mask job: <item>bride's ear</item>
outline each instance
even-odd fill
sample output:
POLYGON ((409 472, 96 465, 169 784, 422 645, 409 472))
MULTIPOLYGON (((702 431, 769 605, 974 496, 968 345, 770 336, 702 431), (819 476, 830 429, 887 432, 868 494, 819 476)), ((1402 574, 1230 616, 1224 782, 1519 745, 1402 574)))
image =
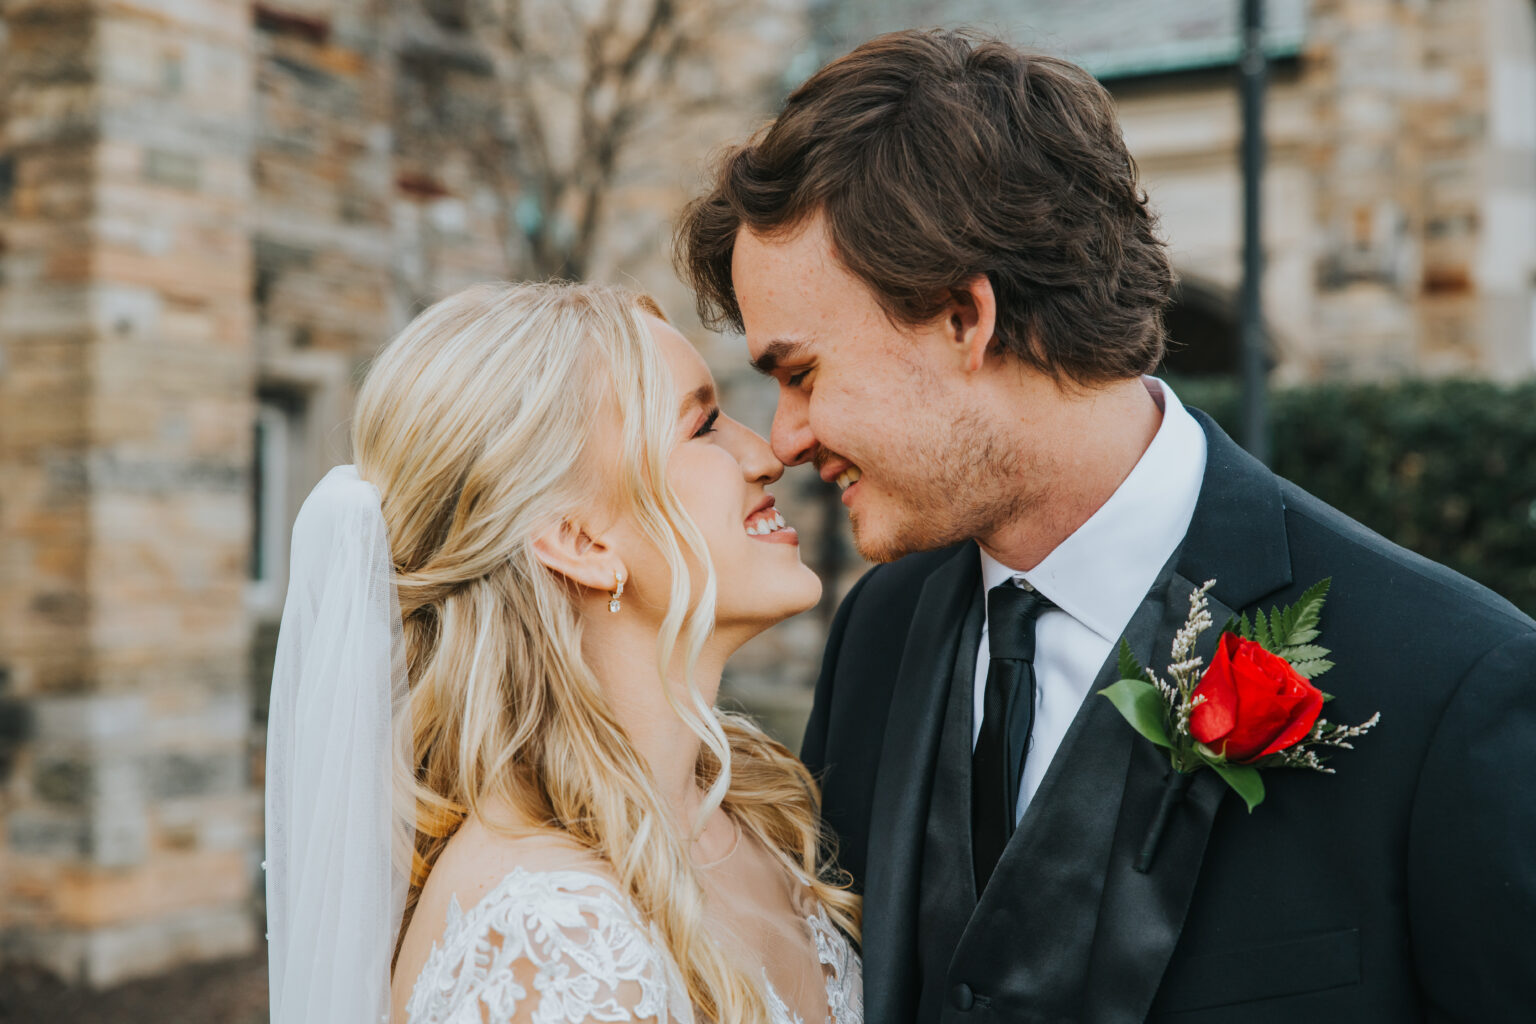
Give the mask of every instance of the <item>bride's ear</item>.
POLYGON ((616 573, 625 578, 628 574, 621 558, 598 538, 588 525, 565 519, 544 528, 533 539, 534 554, 543 565, 580 587, 605 592, 614 590, 616 573))

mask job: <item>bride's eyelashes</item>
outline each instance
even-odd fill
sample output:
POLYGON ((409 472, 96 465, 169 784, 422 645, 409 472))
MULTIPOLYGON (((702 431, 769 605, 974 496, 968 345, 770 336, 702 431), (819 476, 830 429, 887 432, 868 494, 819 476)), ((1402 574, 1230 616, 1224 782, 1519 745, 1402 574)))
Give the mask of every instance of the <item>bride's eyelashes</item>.
POLYGON ((696 438, 701 437, 714 432, 716 423, 720 415, 720 411, 717 407, 709 412, 702 425, 691 437, 696 438))

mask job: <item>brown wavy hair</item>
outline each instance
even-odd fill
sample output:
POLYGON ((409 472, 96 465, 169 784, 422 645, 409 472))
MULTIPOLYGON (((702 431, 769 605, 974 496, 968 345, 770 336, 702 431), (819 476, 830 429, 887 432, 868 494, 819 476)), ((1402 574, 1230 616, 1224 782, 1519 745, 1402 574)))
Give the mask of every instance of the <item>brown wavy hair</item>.
POLYGON ((997 296, 997 342, 1029 367, 1087 385, 1132 377, 1155 369, 1166 347, 1162 316, 1174 281, 1171 266, 1107 92, 1090 74, 1068 61, 1020 50, 998 40, 956 31, 900 31, 877 37, 821 69, 791 94, 779 116, 755 137, 724 154, 709 191, 688 205, 675 232, 675 259, 679 272, 696 290, 700 316, 709 326, 744 330, 732 282, 732 252, 741 227, 768 237, 793 231, 818 214, 824 218, 839 260, 867 286, 895 322, 909 324, 931 322, 963 284, 985 274, 997 296))

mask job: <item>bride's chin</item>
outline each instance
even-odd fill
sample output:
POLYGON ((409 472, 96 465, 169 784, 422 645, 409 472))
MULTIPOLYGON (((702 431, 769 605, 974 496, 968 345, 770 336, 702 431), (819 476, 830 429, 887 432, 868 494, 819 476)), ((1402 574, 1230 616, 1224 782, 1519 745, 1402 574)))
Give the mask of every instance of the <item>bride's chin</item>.
POLYGON ((794 573, 774 580, 777 585, 770 588, 760 586, 744 596, 752 602, 750 607, 734 607, 729 594, 721 594, 717 602, 716 635, 740 634, 742 643, 776 625, 817 606, 822 594, 822 580, 811 570, 801 563, 794 573))
POLYGON ((765 628, 779 623, 816 607, 822 598, 823 586, 821 580, 811 569, 801 564, 795 578, 795 589, 793 594, 786 593, 783 605, 765 628))
POLYGON ((716 617, 715 636, 722 638, 731 637, 736 641, 731 647, 731 653, 750 640, 777 625, 814 608, 819 600, 819 586, 816 596, 809 600, 797 600, 786 603, 772 610, 755 610, 716 617))

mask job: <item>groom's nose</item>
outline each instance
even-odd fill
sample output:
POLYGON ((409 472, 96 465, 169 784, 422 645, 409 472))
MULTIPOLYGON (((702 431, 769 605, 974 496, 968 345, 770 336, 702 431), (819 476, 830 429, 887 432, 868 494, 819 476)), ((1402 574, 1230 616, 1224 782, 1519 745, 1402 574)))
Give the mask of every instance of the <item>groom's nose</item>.
POLYGON ((802 464, 812 459, 818 446, 817 440, 810 426, 808 416, 808 403, 804 395, 793 389, 781 387, 770 433, 770 443, 776 458, 786 466, 802 464))

